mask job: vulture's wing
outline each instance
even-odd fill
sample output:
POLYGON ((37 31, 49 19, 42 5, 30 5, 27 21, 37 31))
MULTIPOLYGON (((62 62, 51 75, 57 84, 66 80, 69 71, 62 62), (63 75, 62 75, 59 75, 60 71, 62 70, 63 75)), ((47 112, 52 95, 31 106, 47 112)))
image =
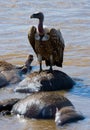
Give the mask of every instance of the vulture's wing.
POLYGON ((63 55, 64 51, 64 48, 65 46, 63 38, 61 33, 60 30, 57 30, 53 28, 50 30, 50 39, 53 49, 53 55, 52 53, 53 57, 53 64, 57 66, 62 67, 63 59, 63 57, 64 53, 63 55))
MULTIPOLYGON (((37 28, 35 26, 31 26, 33 27, 29 30, 28 34, 28 38, 29 42, 31 45, 33 49, 37 56, 38 56, 38 54, 35 48, 35 44, 38 44, 36 43, 35 42, 35 35, 37 32, 37 28)), ((42 56, 42 60, 45 60, 44 56, 43 58, 42 56)))
POLYGON ((37 54, 36 50, 35 49, 35 39, 36 27, 35 26, 31 26, 33 27, 29 30, 28 34, 28 38, 29 42, 31 45, 35 53, 37 54))

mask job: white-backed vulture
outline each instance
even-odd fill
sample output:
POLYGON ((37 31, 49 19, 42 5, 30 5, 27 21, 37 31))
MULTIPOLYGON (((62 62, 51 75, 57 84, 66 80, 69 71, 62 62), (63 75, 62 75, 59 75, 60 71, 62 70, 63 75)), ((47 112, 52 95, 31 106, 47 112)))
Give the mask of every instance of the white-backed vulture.
POLYGON ((40 71, 42 71, 42 60, 45 60, 46 66, 50 66, 50 70, 52 70, 52 66, 57 65, 55 66, 62 67, 63 59, 64 48, 65 46, 63 38, 61 33, 60 30, 57 30, 53 28, 51 29, 50 30, 43 27, 44 16, 42 12, 38 12, 40 13, 36 13, 30 16, 32 17, 29 18, 35 18, 39 19, 38 29, 34 26, 31 28, 28 34, 28 38, 30 43, 36 54, 37 55, 40 66, 40 71))

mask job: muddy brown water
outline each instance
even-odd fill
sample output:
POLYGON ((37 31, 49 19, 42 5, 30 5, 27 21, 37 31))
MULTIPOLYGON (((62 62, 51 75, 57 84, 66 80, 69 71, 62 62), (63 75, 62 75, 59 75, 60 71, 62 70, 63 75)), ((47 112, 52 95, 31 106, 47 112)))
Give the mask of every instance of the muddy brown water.
MULTIPOLYGON (((48 0, 42 0, 44 1, 38 0, 23 0, 25 1, 19 0, 0 0, 0 60, 5 60, 13 64, 18 65, 22 65, 26 59, 27 55, 30 53, 34 55, 34 62, 32 63, 33 69, 34 70, 38 70, 39 68, 37 61, 37 58, 28 42, 27 35, 29 28, 33 25, 37 25, 38 21, 29 19, 29 16, 34 12, 40 11, 44 12, 45 16, 45 20, 44 23, 47 27, 51 27, 60 28, 64 38, 66 47, 65 48, 63 68, 58 68, 54 67, 54 69, 59 69, 63 71, 73 78, 76 82, 77 83, 71 91, 67 92, 59 92, 61 93, 70 99, 77 109, 81 111, 85 116, 85 120, 77 122, 77 123, 68 124, 62 127, 57 127, 55 124, 54 120, 44 120, 26 119, 22 118, 24 117, 12 116, 6 116, 4 117, 0 116, 0 129, 7 130, 62 130, 79 130, 81 129, 86 130, 90 130, 90 1, 88 0, 81 0, 77 1, 71 0, 48 0)), ((13 85, 6 88, 4 88, 0 89, 0 100, 1 100, 13 97, 17 97, 21 98, 26 96, 26 95, 12 92, 16 85, 13 85)))

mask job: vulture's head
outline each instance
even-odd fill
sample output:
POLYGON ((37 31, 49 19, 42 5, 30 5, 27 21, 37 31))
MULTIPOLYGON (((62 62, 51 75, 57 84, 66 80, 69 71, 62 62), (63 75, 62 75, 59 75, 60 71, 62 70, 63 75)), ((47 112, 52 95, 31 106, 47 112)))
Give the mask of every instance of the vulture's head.
POLYGON ((42 12, 40 12, 32 14, 30 18, 36 18, 43 21, 44 20, 44 16, 42 12))

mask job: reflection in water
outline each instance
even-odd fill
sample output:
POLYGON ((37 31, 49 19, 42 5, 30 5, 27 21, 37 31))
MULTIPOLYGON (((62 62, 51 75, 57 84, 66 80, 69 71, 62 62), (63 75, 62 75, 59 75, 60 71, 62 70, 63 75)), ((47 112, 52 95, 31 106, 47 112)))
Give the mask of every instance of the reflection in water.
MULTIPOLYGON (((81 129, 86 130, 90 130, 90 96, 90 25, 90 0, 81 0, 77 1, 69 0, 68 1, 62 0, 55 0, 57 1, 51 0, 45 0, 41 1, 37 0, 30 1, 26 0, 25 1, 19 0, 0 0, 0 60, 5 60, 14 64, 23 64, 28 54, 31 53, 35 56, 34 61, 32 65, 37 65, 37 58, 29 44, 27 37, 28 29, 33 25, 37 25, 37 19, 36 21, 30 20, 29 16, 33 13, 37 11, 41 11, 44 12, 45 16, 45 20, 44 24, 50 27, 53 27, 60 28, 64 38, 66 46, 64 56, 64 61, 62 71, 63 71, 74 78, 75 79, 77 83, 71 91, 67 93, 64 93, 72 102, 75 106, 79 110, 86 116, 86 119, 77 123, 69 124, 71 125, 68 124, 63 127, 57 128, 53 120, 33 120, 23 119, 15 117, 0 117, 0 129, 7 130, 11 129, 16 130, 46 130, 44 129, 51 130, 79 130, 81 129), (81 78, 81 81, 77 80, 81 78)), ((7 90, 3 89, 0 90, 0 100, 5 99, 3 98, 17 97, 17 96, 21 98, 23 96, 19 94, 14 94, 11 89, 11 87, 9 87, 10 91, 8 92, 7 90)), ((12 86, 13 89, 16 86, 12 86)), ((54 67, 56 69, 60 69, 55 67, 54 67)), ((23 97, 25 96, 24 94, 23 97)))

